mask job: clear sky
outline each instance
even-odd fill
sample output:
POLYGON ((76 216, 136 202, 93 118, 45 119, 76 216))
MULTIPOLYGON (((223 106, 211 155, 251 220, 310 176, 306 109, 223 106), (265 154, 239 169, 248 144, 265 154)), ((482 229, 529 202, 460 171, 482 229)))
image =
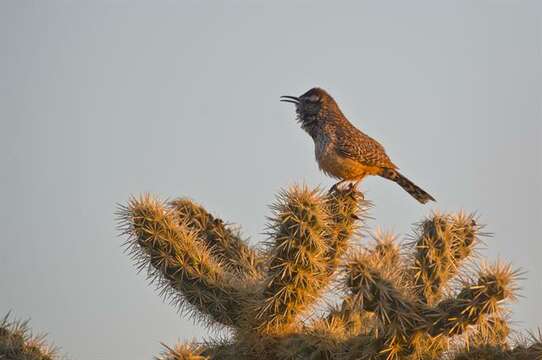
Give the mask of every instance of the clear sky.
POLYGON ((423 207, 392 182, 375 178, 362 183, 368 198, 375 202, 372 224, 404 234, 431 209, 476 211, 494 237, 488 239, 483 258, 509 261, 526 272, 519 301, 513 308, 516 327, 534 329, 542 323, 542 241, 539 227, 542 223, 542 55, 541 1, 379 1, 324 2, 304 1, 55 1, 4 0, 0 2, 0 228, 0 314, 12 310, 17 317, 31 318, 34 329, 44 331, 74 359, 148 359, 160 351, 160 340, 172 345, 178 339, 201 338, 207 331, 180 315, 157 295, 123 252, 113 216, 116 204, 125 202, 130 195, 149 191, 163 198, 188 195, 228 221, 239 223, 254 244, 261 240, 269 205, 280 188, 296 182, 328 187, 334 182, 319 172, 314 160, 312 140, 295 124, 293 106, 279 102, 279 95, 298 95, 315 85, 328 89, 354 124, 384 144, 392 160, 411 178, 437 198, 438 203, 423 207))

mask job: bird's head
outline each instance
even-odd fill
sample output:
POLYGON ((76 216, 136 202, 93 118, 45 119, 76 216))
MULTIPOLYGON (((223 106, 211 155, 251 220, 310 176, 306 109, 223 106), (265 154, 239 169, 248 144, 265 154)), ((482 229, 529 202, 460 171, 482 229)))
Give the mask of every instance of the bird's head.
POLYGON ((330 109, 338 108, 333 98, 323 89, 315 87, 298 97, 294 96, 282 96, 281 101, 295 104, 299 123, 300 121, 302 127, 306 130, 316 125, 320 122, 325 120, 330 109))

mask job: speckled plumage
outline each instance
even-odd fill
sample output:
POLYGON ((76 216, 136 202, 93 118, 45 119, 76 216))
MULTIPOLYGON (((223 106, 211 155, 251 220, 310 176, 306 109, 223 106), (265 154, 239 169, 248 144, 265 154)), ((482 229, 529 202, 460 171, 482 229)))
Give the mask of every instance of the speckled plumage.
POLYGON ((283 101, 295 103, 298 120, 302 128, 313 138, 315 145, 315 156, 321 170, 328 175, 343 181, 354 181, 358 184, 366 175, 379 175, 397 183, 420 202, 425 203, 430 200, 434 201, 433 197, 417 186, 397 171, 398 167, 391 161, 382 145, 375 140, 352 125, 344 115, 333 98, 324 90, 320 88, 314 88, 299 97, 285 96, 283 101))

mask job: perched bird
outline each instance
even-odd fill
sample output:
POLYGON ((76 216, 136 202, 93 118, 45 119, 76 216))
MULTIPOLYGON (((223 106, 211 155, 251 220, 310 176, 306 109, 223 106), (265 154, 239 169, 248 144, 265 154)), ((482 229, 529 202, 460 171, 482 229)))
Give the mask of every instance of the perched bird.
POLYGON ((348 121, 333 98, 324 90, 320 88, 312 88, 304 94, 298 97, 292 96, 282 96, 281 101, 294 103, 296 106, 297 118, 302 127, 312 138, 315 144, 315 155, 320 169, 325 173, 340 180, 334 188, 346 181, 353 181, 355 187, 366 175, 377 175, 395 182, 423 205, 430 200, 435 201, 433 197, 398 172, 398 168, 390 159, 381 144, 358 129, 348 121))

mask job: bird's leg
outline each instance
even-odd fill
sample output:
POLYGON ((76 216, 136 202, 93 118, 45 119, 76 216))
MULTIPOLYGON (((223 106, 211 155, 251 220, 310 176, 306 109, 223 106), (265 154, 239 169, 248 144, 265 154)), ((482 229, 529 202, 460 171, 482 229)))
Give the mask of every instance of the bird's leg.
POLYGON ((346 181, 347 180, 342 180, 336 183, 330 188, 329 192, 334 192, 338 190, 339 185, 340 185, 346 181))
POLYGON ((362 180, 363 179, 360 179, 354 182, 350 183, 349 190, 350 190, 353 197, 357 196, 353 194, 358 193, 359 193, 361 197, 362 200, 364 200, 364 196, 362 192, 358 192, 357 188, 359 184, 362 180))

